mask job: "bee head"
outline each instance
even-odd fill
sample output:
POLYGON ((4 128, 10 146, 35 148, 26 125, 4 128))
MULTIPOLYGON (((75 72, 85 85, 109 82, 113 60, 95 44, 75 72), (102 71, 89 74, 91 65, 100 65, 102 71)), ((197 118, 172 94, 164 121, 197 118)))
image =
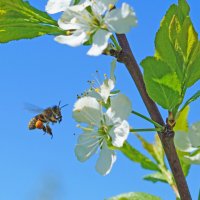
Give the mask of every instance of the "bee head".
POLYGON ((59 104, 52 107, 52 110, 56 115, 61 116, 61 109, 69 104, 66 104, 62 106, 60 106, 61 101, 59 101, 59 104))
POLYGON ((54 113, 59 116, 61 116, 61 110, 60 106, 55 105, 55 106, 52 107, 52 109, 53 113, 54 113))

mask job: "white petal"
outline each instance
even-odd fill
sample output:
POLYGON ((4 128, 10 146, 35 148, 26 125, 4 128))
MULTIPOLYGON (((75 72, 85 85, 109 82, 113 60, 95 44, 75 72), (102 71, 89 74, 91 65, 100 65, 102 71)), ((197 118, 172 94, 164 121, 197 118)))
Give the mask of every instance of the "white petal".
POLYGON ((194 123, 189 130, 189 136, 191 143, 193 147, 200 147, 200 122, 196 122, 198 123, 194 123))
POLYGON ((116 81, 116 80, 114 72, 115 72, 116 65, 117 61, 117 59, 113 59, 111 63, 110 77, 112 81, 113 79, 114 85, 116 81))
POLYGON ((96 164, 96 168, 97 172, 101 174, 102 175, 107 175, 111 170, 113 165, 116 160, 116 156, 114 151, 109 149, 108 148, 106 143, 104 142, 101 150, 100 155, 98 159, 96 164))
POLYGON ((70 4, 72 0, 49 0, 45 8, 45 9, 48 13, 53 14, 58 12, 65 11, 66 9, 70 4))
POLYGON ((120 147, 122 147, 124 143, 127 139, 129 132, 129 128, 130 128, 128 123, 125 119, 122 123, 115 127, 111 130, 110 135, 112 138, 112 142, 113 146, 120 147))
POLYGON ((79 31, 75 31, 72 35, 67 36, 63 35, 60 35, 55 37, 55 41, 59 42, 59 43, 68 45, 74 47, 75 47, 79 46, 85 42, 89 39, 89 37, 86 33, 86 32, 81 31, 83 30, 77 30, 79 31))
POLYGON ((87 123, 91 125, 94 125, 99 126, 102 118, 101 107, 101 106, 97 101, 95 98, 91 97, 83 97, 79 99, 78 99, 74 106, 73 113, 73 118, 78 122, 82 122, 87 123))
POLYGON ((178 131, 175 133, 174 140, 175 146, 182 151, 189 152, 193 151, 194 149, 191 144, 189 137, 189 134, 186 132, 178 131))
POLYGON ((200 153, 192 156, 184 156, 187 162, 191 163, 192 164, 200 164, 200 153))
POLYGON ((111 106, 107 111, 106 113, 107 115, 110 119, 112 121, 115 123, 116 121, 120 121, 118 119, 121 121, 125 119, 127 119, 130 114, 132 110, 132 107, 131 102, 128 97, 120 93, 117 95, 112 97, 111 100, 111 106))
POLYGON ((120 34, 123 33, 127 33, 131 28, 132 27, 137 25, 137 20, 135 12, 133 10, 128 4, 124 3, 123 3, 121 9, 114 9, 108 13, 106 14, 105 19, 107 26, 108 26, 110 31, 113 32, 120 34))
POLYGON ((90 158, 97 150, 99 146, 98 137, 95 136, 97 136, 96 133, 91 132, 87 132, 82 134, 81 134, 78 139, 78 143, 75 148, 75 152, 77 159, 81 162, 83 162, 90 158))
POLYGON ((93 42, 92 46, 88 52, 87 53, 88 55, 93 56, 97 56, 101 54, 102 54, 103 50, 107 47, 108 43, 108 41, 110 37, 113 34, 109 32, 104 30, 100 30, 96 32, 93 37, 93 42))
POLYGON ((106 79, 100 87, 100 94, 105 103, 106 103, 108 98, 110 95, 111 90, 115 89, 114 88, 114 84, 113 80, 109 79, 106 79))
POLYGON ((110 7, 108 6, 112 5, 116 5, 114 4, 118 1, 116 0, 100 0, 102 1, 96 0, 92 0, 91 2, 91 6, 92 10, 95 15, 104 15, 106 11, 110 9, 110 7))
POLYGON ((65 10, 65 11, 61 17, 58 21, 59 27, 64 30, 77 29, 83 28, 84 27, 88 29, 89 31, 90 27, 90 23, 92 19, 91 18, 91 14, 85 10, 76 11, 76 9, 74 9, 81 5, 76 5, 78 6, 72 6, 65 10))

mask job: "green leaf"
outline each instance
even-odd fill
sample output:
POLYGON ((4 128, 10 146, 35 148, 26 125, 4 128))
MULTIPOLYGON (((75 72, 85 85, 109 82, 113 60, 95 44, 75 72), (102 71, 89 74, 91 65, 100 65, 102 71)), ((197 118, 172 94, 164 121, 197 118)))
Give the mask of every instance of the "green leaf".
POLYGON ((155 144, 148 143, 141 135, 137 134, 135 134, 140 141, 141 141, 143 146, 145 150, 147 150, 149 154, 153 157, 158 164, 159 166, 164 165, 164 151, 158 135, 156 133, 155 138, 155 144))
POLYGON ((194 50, 198 44, 198 34, 196 32, 190 19, 190 17, 186 17, 181 27, 181 30, 178 32, 177 37, 177 44, 180 48, 181 52, 182 52, 185 65, 187 66, 189 60, 191 56, 194 51, 194 50))
MULTIPOLYGON (((181 59, 177 54, 175 49, 171 41, 170 35, 174 35, 175 33, 174 34, 175 31, 171 29, 168 29, 176 22, 174 21, 172 22, 173 18, 174 19, 176 11, 177 11, 177 6, 175 5, 171 5, 166 14, 162 20, 160 27, 157 33, 156 32, 155 45, 155 49, 156 51, 154 56, 159 59, 164 61, 169 65, 167 66, 176 72, 180 80, 184 79, 183 78, 183 74, 181 68, 180 70, 180 66, 182 65, 181 59)), ((173 28, 176 29, 176 28, 177 27, 173 28)))
POLYGON ((168 182, 165 178, 162 173, 158 172, 156 173, 154 173, 146 176, 142 179, 147 180, 153 182, 153 183, 160 182, 168 183, 168 182))
POLYGON ((190 8, 186 0, 179 0, 177 5, 172 5, 168 10, 163 18, 161 22, 160 28, 156 34, 155 43, 155 52, 154 59, 148 57, 142 61, 142 63, 144 70, 144 77, 147 90, 150 97, 156 102, 164 108, 169 110, 176 114, 177 110, 182 102, 187 88, 192 86, 194 83, 200 79, 200 72, 199 68, 200 64, 200 43, 198 40, 198 35, 194 28, 191 20, 189 16, 190 8))
POLYGON ((172 69, 170 68, 168 64, 162 61, 157 59, 154 57, 148 57, 142 61, 141 64, 144 69, 144 79, 147 91, 150 97, 156 102, 164 108, 170 110, 171 110, 175 107, 182 102, 181 91, 181 83, 178 77, 176 72, 172 69))
POLYGON ((178 112, 178 113, 176 121, 176 124, 174 128, 174 131, 183 131, 188 132, 188 120, 189 106, 186 106, 185 108, 178 112))
POLYGON ((28 39, 36 37, 47 34, 57 35, 58 34, 63 34, 63 30, 59 29, 58 25, 57 27, 57 22, 51 18, 48 14, 37 9, 33 7, 27 2, 25 2, 21 0, 1 0, 0 3, 0 43, 10 42, 8 41, 23 39, 27 38, 28 39))
POLYGON ((183 12, 181 13, 185 16, 189 15, 190 8, 189 5, 188 5, 186 0, 179 0, 178 3, 179 6, 181 11, 183 12))
POLYGON ((123 147, 117 149, 119 150, 126 156, 131 160, 135 162, 140 163, 143 168, 151 170, 159 171, 159 169, 157 165, 158 164, 156 164, 147 157, 141 153, 133 147, 127 142, 125 142, 123 146, 123 147))
POLYGON ((191 163, 187 162, 185 158, 185 156, 189 156, 190 154, 191 153, 181 151, 177 149, 177 151, 176 149, 179 159, 179 160, 181 164, 182 169, 185 177, 189 174, 190 166, 191 168, 191 163))
POLYGON ((187 83, 186 81, 187 87, 191 87, 193 84, 199 80, 200 80, 200 72, 199 68, 200 64, 200 43, 199 41, 192 55, 190 60, 189 61, 187 73, 187 83))
POLYGON ((105 199, 106 200, 161 200, 161 198, 153 195, 147 194, 149 193, 137 192, 131 192, 129 193, 121 194, 117 196, 105 199))
POLYGON ((200 90, 198 90, 194 95, 187 100, 179 112, 180 112, 186 108, 190 103, 196 100, 200 97, 200 90))

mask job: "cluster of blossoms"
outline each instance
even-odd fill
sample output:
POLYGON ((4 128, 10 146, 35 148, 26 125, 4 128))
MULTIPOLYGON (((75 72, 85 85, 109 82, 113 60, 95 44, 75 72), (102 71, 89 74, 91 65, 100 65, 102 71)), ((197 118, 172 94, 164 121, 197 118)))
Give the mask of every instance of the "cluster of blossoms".
POLYGON ((78 99, 74 106, 73 112, 73 116, 75 120, 79 123, 85 124, 84 127, 79 125, 83 132, 78 139, 78 143, 75 148, 75 153, 79 161, 83 162, 90 158, 94 153, 100 150, 100 155, 97 161, 96 165, 96 169, 100 174, 105 175, 109 173, 113 165, 116 160, 116 155, 113 149, 122 147, 124 143, 128 136, 130 127, 127 121, 128 116, 131 114, 132 108, 130 100, 124 95, 120 93, 112 94, 111 90, 114 90, 115 80, 110 78, 106 78, 103 83, 97 88, 92 88, 88 91, 86 95, 78 99))
POLYGON ((117 0, 84 0, 78 1, 79 3, 76 3, 77 1, 69 0, 49 0, 46 7, 46 11, 51 14, 63 11, 62 17, 58 20, 58 24, 60 28, 66 31, 66 35, 60 35, 55 37, 55 40, 60 43, 68 45, 74 47, 84 44, 90 44, 92 45, 87 54, 90 55, 97 56, 101 54, 107 48, 109 40, 113 33, 121 34, 123 33, 127 33, 132 27, 137 25, 137 21, 135 13, 131 7, 127 3, 123 3, 121 9, 116 9, 114 6, 117 0))

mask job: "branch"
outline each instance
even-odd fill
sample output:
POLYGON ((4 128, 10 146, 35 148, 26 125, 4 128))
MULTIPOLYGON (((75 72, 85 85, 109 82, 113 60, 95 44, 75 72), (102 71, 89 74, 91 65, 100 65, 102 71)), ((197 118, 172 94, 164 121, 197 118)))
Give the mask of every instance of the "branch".
MULTIPOLYGON (((117 56, 118 61, 124 63, 130 74, 135 83, 138 90, 147 109, 152 119, 153 120, 163 126, 165 125, 164 121, 156 105, 148 95, 145 86, 142 74, 138 65, 133 55, 130 47, 126 37, 124 34, 117 34, 117 38, 122 50, 117 56)), ((184 176, 178 156, 175 147, 173 139, 174 137, 174 132, 169 128, 171 127, 167 127, 161 134, 158 134, 161 141, 167 158, 171 169, 178 189, 181 199, 182 200, 191 200, 191 196, 184 176)))

